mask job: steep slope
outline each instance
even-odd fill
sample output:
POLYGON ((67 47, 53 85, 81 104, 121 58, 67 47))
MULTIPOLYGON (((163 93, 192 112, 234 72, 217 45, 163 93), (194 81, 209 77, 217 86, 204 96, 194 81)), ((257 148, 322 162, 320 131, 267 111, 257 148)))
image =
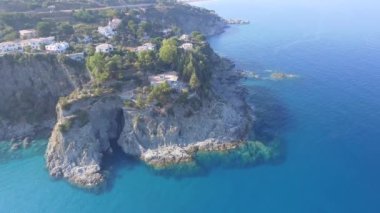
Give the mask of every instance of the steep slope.
POLYGON ((0 82, 0 140, 12 139, 13 138, 19 139, 28 136, 35 136, 41 134, 46 137, 48 132, 52 129, 55 118, 55 107, 59 97, 65 96, 69 94, 77 88, 81 88, 89 79, 89 75, 81 64, 66 58, 58 58, 54 55, 6 55, 0 57, 0 71, 1 75, 0 82))

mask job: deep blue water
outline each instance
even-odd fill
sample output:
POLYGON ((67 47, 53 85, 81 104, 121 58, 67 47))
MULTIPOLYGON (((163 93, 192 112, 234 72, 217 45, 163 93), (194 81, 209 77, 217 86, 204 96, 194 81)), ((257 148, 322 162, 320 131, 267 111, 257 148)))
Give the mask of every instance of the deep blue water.
POLYGON ((209 40, 218 53, 234 60, 239 68, 266 74, 265 69, 298 74, 300 78, 286 81, 248 80, 243 82, 250 91, 253 105, 258 94, 269 98, 282 106, 277 118, 285 119, 286 127, 279 129, 279 136, 287 145, 285 162, 277 165, 269 165, 246 169, 215 169, 205 176, 187 178, 178 180, 154 175, 144 166, 128 164, 118 169, 112 187, 104 193, 96 194, 79 190, 62 181, 52 181, 44 168, 43 155, 41 151, 12 160, 0 161, 0 212, 206 212, 314 212, 375 213, 380 212, 380 139, 380 29, 378 25, 380 4, 373 0, 354 1, 318 0, 240 0, 234 1, 221 0, 200 3, 201 5, 215 10, 224 17, 250 19, 252 25, 231 27, 225 33, 209 40))

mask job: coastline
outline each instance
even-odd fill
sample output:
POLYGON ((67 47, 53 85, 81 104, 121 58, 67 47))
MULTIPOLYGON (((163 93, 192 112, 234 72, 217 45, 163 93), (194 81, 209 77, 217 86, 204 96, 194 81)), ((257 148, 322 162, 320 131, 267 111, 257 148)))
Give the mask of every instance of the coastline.
MULTIPOLYGON (((51 176, 58 178, 65 178, 76 185, 88 188, 96 187, 106 181, 105 171, 102 167, 104 156, 111 155, 115 152, 122 152, 126 155, 142 161, 153 168, 163 168, 186 163, 194 164, 196 156, 200 153, 223 153, 235 150, 249 148, 249 137, 254 121, 253 111, 246 101, 247 92, 240 82, 241 77, 234 70, 235 65, 230 61, 216 54, 203 37, 199 40, 190 37, 187 42, 191 41, 201 49, 206 66, 198 72, 194 69, 193 76, 202 75, 204 87, 187 88, 187 90, 177 90, 172 88, 165 98, 173 102, 163 104, 157 100, 146 102, 143 107, 136 105, 125 105, 125 94, 129 92, 146 91, 144 99, 155 89, 148 80, 140 79, 144 84, 132 84, 132 88, 126 86, 126 81, 118 81, 111 80, 95 89, 90 84, 82 86, 84 82, 70 78, 68 84, 73 92, 65 91, 69 95, 59 99, 55 112, 57 116, 45 154, 46 164, 51 176), (122 84, 118 89, 114 90, 113 83, 122 84)), ((183 32, 188 33, 200 30, 205 36, 212 36, 222 33, 226 26, 226 21, 212 11, 189 6, 178 5, 169 8, 176 12, 185 10, 193 20, 179 20, 179 24, 183 25, 183 32)), ((26 71, 30 67, 22 63, 23 69, 18 70, 26 71)), ((127 100, 137 103, 136 97, 132 97, 127 100)), ((190 84, 189 79, 183 81, 190 84)), ((248 157, 256 158, 248 153, 248 157)), ((57 61, 57 67, 62 66, 57 61)))

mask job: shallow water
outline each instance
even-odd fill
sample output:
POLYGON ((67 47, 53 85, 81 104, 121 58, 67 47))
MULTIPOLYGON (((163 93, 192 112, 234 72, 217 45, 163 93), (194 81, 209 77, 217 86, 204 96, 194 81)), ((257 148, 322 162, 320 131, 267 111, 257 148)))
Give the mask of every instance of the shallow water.
POLYGON ((325 0, 317 1, 285 0, 240 0, 234 1, 221 0, 200 3, 203 6, 214 9, 225 17, 248 19, 252 25, 234 26, 221 35, 209 40, 218 53, 234 60, 239 68, 267 74, 266 70, 271 70, 297 74, 301 78, 281 81, 258 80, 247 80, 243 82, 249 90, 251 104, 265 103, 274 117, 266 125, 270 134, 276 133, 287 144, 286 159, 281 164, 260 166, 248 169, 215 169, 205 175, 179 179, 154 175, 149 169, 139 164, 123 162, 112 170, 114 175, 112 184, 106 192, 99 194, 90 193, 74 188, 65 182, 51 180, 44 167, 43 153, 38 153, 0 163, 0 212, 194 212, 292 212, 380 212, 379 202, 380 178, 380 146, 379 141, 380 111, 380 29, 377 24, 380 17, 378 3, 372 0, 356 1, 325 0), (279 131, 272 130, 274 125, 279 131))

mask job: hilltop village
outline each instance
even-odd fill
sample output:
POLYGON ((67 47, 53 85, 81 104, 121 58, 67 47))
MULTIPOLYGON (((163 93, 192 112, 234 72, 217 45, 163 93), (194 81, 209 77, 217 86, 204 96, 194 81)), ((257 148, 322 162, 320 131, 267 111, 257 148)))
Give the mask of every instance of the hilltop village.
MULTIPOLYGON (((201 67, 206 65, 208 46, 204 36, 199 32, 186 33, 173 23, 160 23, 159 17, 152 17, 155 13, 173 6, 162 4, 153 9, 145 7, 121 10, 112 9, 97 11, 79 10, 59 18, 65 20, 56 22, 57 17, 37 17, 21 14, 3 15, 3 26, 8 22, 15 23, 13 27, 9 26, 2 32, 3 36, 0 45, 0 55, 11 55, 24 54, 28 55, 47 54, 63 55, 73 60, 85 62, 95 82, 102 83, 108 80, 121 80, 138 72, 152 74, 166 72, 174 73, 187 84, 192 79, 194 87, 198 87, 200 76, 195 75, 195 69, 205 69, 201 67), (34 28, 15 30, 23 25, 34 25, 34 28), (198 64, 197 57, 203 57, 202 64, 198 64), (23 23, 26 19, 30 19, 27 24, 23 23)), ((180 7, 189 7, 183 5, 180 7)))

